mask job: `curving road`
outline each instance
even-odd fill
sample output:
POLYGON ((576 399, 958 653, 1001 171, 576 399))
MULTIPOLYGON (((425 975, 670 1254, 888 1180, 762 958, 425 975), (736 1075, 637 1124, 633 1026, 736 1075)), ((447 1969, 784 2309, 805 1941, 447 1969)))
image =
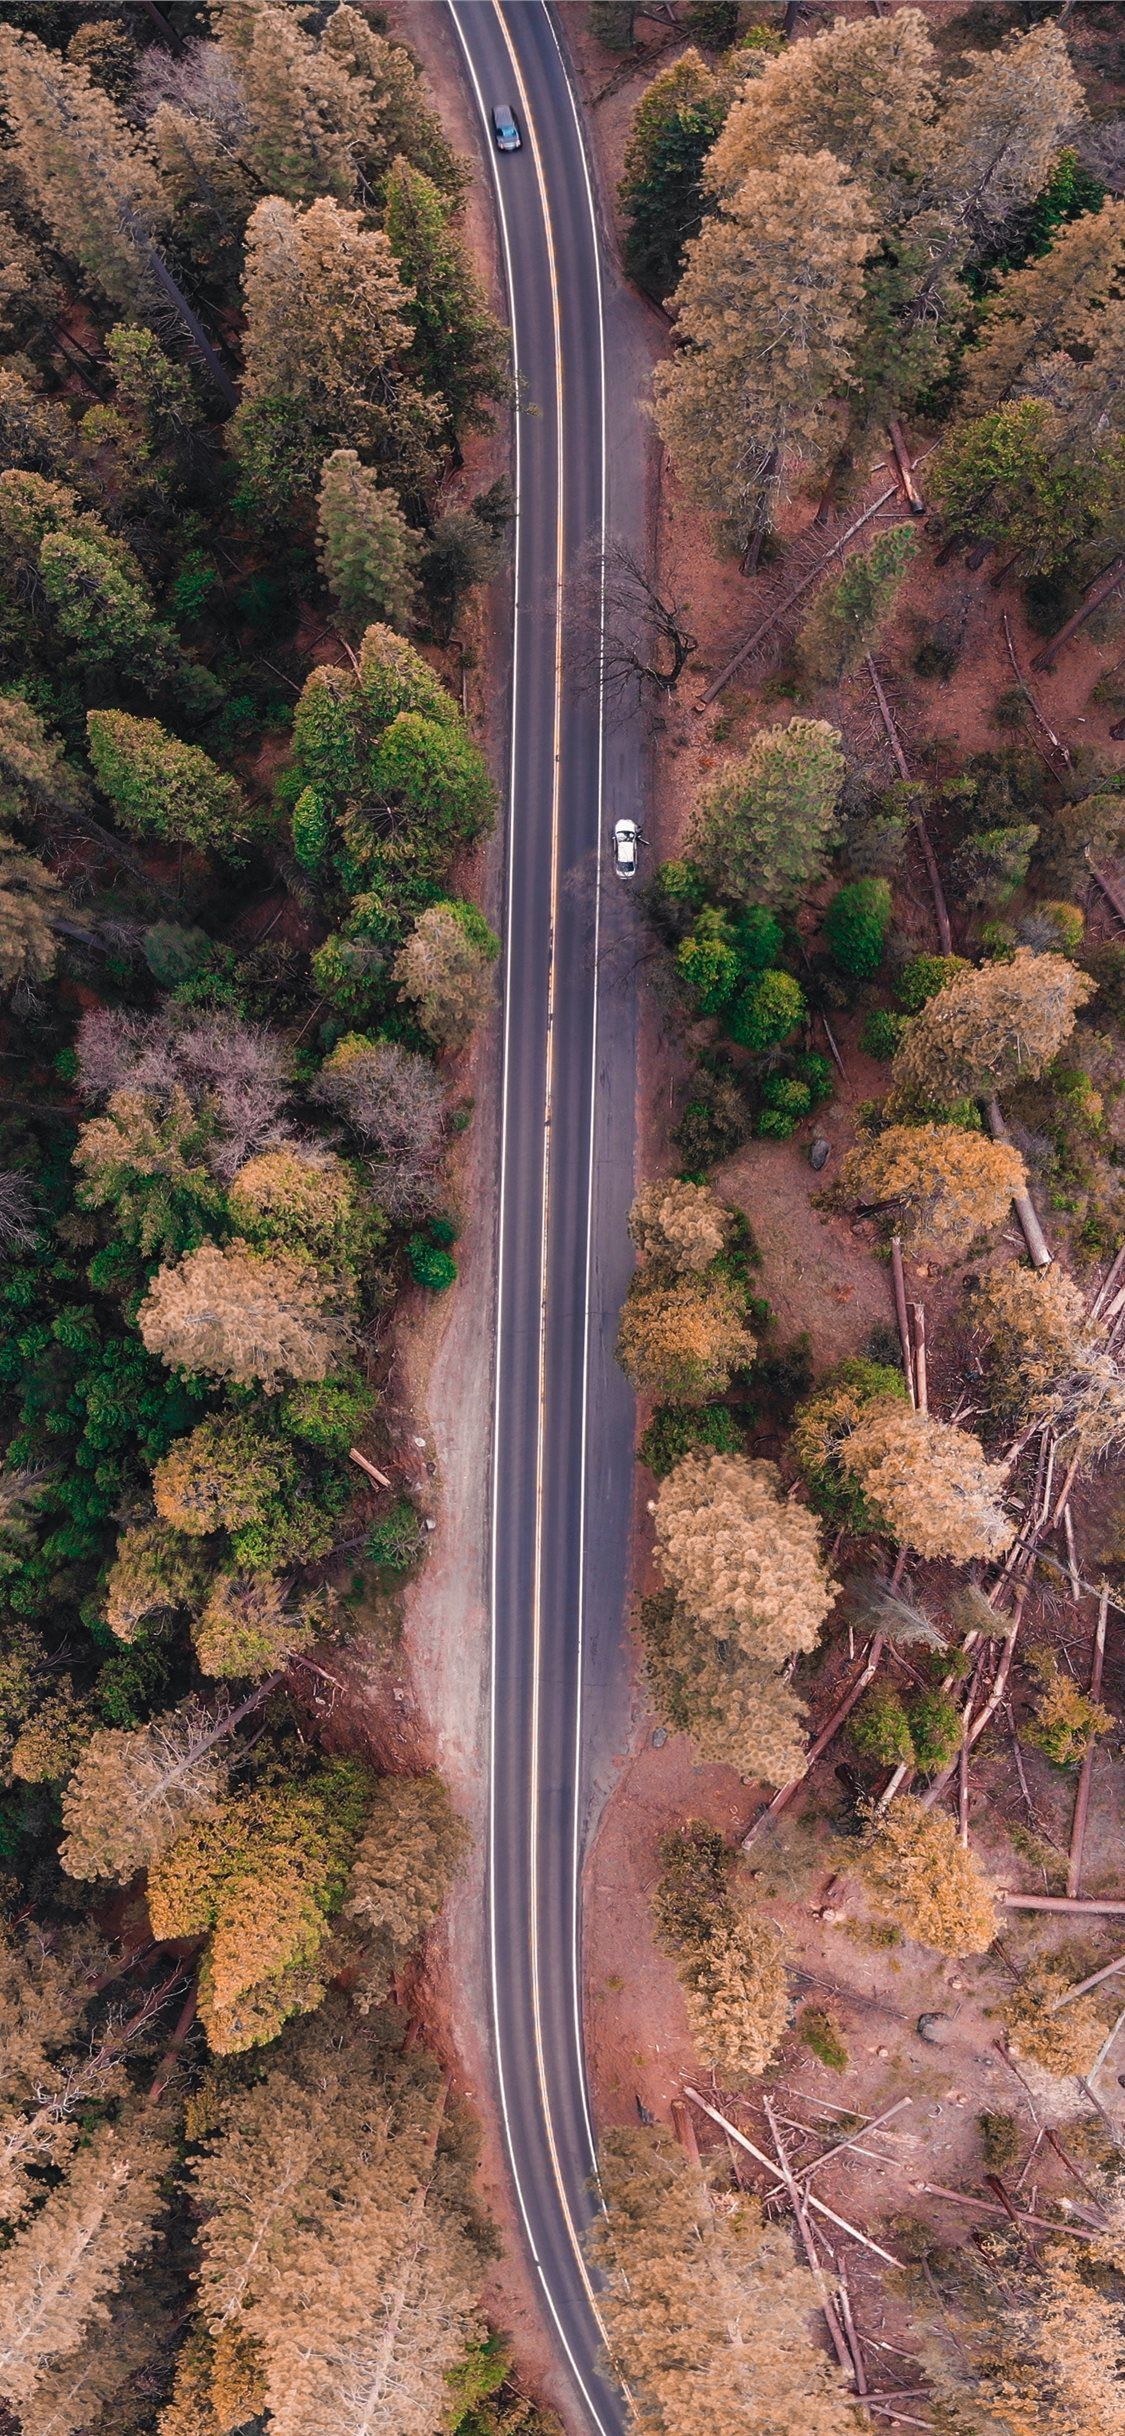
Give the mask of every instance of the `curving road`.
POLYGON ((612 1358, 617 1315, 630 1264, 626 1220, 632 1186, 636 1019, 625 897, 604 852, 611 818, 643 800, 643 743, 638 724, 606 720, 597 681, 577 667, 563 607, 575 560, 609 530, 643 534, 646 443, 637 399, 644 368, 637 308, 614 280, 603 246, 597 202, 557 10, 540 0, 447 0, 491 163, 521 405, 514 419, 515 534, 507 824, 499 1225, 491 1537, 492 1653, 488 1905, 496 2094, 519 2214, 550 2322, 590 2436, 618 2436, 626 2407, 603 2373, 597 2299, 580 2244, 591 2215, 595 2152, 583 2057, 580 1884, 584 1836, 613 1742, 624 1728, 622 1626, 632 1478, 632 1401, 612 1358), (490 107, 501 100, 515 107, 525 138, 520 154, 499 158, 491 146, 490 107))

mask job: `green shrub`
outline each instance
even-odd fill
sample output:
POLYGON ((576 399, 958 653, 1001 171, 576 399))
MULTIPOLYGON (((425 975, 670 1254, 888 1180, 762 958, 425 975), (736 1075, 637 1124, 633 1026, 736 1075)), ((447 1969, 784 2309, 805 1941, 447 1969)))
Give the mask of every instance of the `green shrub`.
POLYGON ((727 1028, 738 1045, 760 1053, 778 1045, 790 1035, 806 1013, 804 995, 796 980, 783 970, 766 970, 736 1001, 727 1020, 727 1028))
POLYGON ((808 1113, 812 1105, 812 1095, 808 1085, 794 1076, 773 1073, 766 1076, 762 1085, 762 1100, 765 1107, 792 1116, 795 1122, 808 1113))
POLYGON ((950 980, 970 969, 966 959, 956 956, 922 954, 909 959, 894 982, 894 993, 900 1007, 907 1014, 915 1014, 950 980))
POLYGON ((409 1499, 403 1497, 372 1525, 365 1544, 365 1554, 369 1562, 390 1572, 404 1574, 410 1572, 420 1561, 424 1552, 426 1535, 422 1521, 409 1499))
POLYGON ((857 1750, 866 1758, 885 1766, 914 1763, 914 1748, 910 1725, 904 1705, 898 1695, 887 1689, 872 1689, 864 1698, 851 1723, 851 1737, 857 1750))
POLYGON ((976 2117, 985 2164, 992 2172, 1003 2173, 1015 2163, 1021 2151, 1021 2139, 1017 2118, 1011 2113, 983 2111, 976 2117))
POLYGON ((809 1090, 809 1108, 815 1108, 831 1099, 834 1092, 833 1068, 828 1058, 817 1052, 807 1052, 796 1058, 794 1071, 797 1077, 809 1090))
POLYGON ((801 2040, 823 2064, 836 2072, 847 2069, 849 2059, 847 2050, 835 2020, 824 2008, 806 2004, 798 2015, 797 2028, 801 2040))
POLYGON ((870 978, 882 963, 892 910, 890 887, 884 878, 869 876, 845 884, 836 893, 827 910, 823 924, 826 943, 833 960, 847 976, 860 980, 870 978))
POLYGON ((866 1054, 883 1062, 892 1060, 900 1044, 906 1018, 888 1009, 876 1009, 866 1017, 860 1033, 860 1047, 866 1054))
POLYGON ((411 1272, 416 1282, 434 1292, 444 1291, 454 1283, 458 1274, 456 1262, 448 1250, 422 1235, 414 1235, 408 1240, 407 1253, 411 1272))
POLYGON ((742 974, 755 974, 777 965, 783 943, 782 928, 775 915, 763 906, 749 905, 737 916, 733 924, 733 937, 742 974))
POLYGON ((677 974, 703 1014, 717 1014, 733 995, 740 978, 740 961, 733 942, 730 923, 725 915, 713 906, 705 905, 700 912, 690 933, 680 943, 675 956, 677 974))
POLYGON ((744 1434, 734 1415, 726 1406, 716 1404, 695 1408, 665 1405, 657 1409, 641 1437, 639 1451, 641 1460, 658 1478, 662 1478, 689 1454, 706 1453, 738 1454, 744 1451, 744 1434))
POLYGON ((943 1767, 957 1749, 961 1741, 962 1723, 959 1711, 946 1696, 936 1690, 920 1693, 907 1704, 907 1714, 915 1764, 925 1773, 935 1773, 943 1767))

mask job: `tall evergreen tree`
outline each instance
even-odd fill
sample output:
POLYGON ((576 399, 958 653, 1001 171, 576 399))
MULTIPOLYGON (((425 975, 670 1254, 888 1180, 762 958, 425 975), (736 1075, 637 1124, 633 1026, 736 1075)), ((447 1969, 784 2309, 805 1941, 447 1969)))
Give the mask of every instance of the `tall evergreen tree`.
POLYGON ((932 128, 937 96, 937 59, 922 10, 908 6, 876 19, 843 20, 779 51, 747 85, 733 107, 707 164, 706 184, 717 196, 732 197, 750 170, 767 171, 789 152, 812 156, 825 149, 877 196, 881 212, 894 212, 932 156, 932 128))
POLYGON ((1087 114, 1083 90, 1070 61, 1065 31, 1052 19, 990 51, 969 54, 965 74, 952 84, 938 125, 933 174, 934 190, 948 200, 978 242, 987 241, 1018 208, 1031 202, 1044 185, 1060 148, 1087 114))
POLYGON ((769 169, 751 170, 688 249, 685 272, 673 299, 682 346, 656 371, 656 419, 686 485, 715 513, 727 534, 741 545, 765 526, 794 477, 797 461, 815 463, 823 456, 831 427, 831 398, 847 380, 862 325, 863 268, 875 244, 873 217, 865 197, 829 152, 786 155, 769 169))
POLYGON ((615 2359, 628 2381, 640 2436, 697 2436, 702 2427, 725 2436, 845 2436, 853 2420, 838 2371, 809 2338, 817 2288, 807 2268, 795 2265, 789 2229, 763 2224, 756 2202, 742 2194, 714 2208, 702 2175, 664 2132, 613 2129, 602 2138, 600 2164, 607 2215, 596 2225, 590 2246, 608 2287, 601 2302, 615 2359))
POLYGON ((335 446, 352 446, 372 456, 396 486, 424 484, 438 443, 443 412, 440 401, 427 399, 408 368, 413 338, 405 292, 387 236, 364 226, 359 216, 322 195, 303 212, 275 196, 258 203, 248 225, 244 288, 247 315, 245 396, 232 425, 232 443, 253 485, 274 496, 295 480, 309 487, 325 454, 335 446))
POLYGON ((386 184, 385 230, 409 296, 404 314, 415 330, 415 361, 427 392, 437 391, 444 400, 451 435, 456 442, 466 429, 488 423, 491 408, 510 393, 510 344, 507 332, 488 310, 477 276, 453 220, 453 203, 426 174, 401 157, 395 161, 386 184))
POLYGON ((158 2114, 137 2109, 94 2128, 63 2180, 46 2197, 41 2208, 0 2259, 0 2392, 17 2412, 32 2399, 44 2372, 78 2351, 92 2323, 107 2316, 107 2305, 130 2262, 152 2244, 157 2220, 165 2204, 163 2180, 172 2159, 168 2131, 158 2114))
POLYGON ((81 67, 70 63, 30 34, 0 26, 0 81, 16 160, 27 191, 63 254, 114 303, 130 311, 152 303, 152 279, 143 257, 143 242, 154 243, 165 223, 168 210, 148 148, 105 91, 81 67))
POLYGON ((628 221, 625 243, 625 265, 637 283, 662 301, 676 285, 682 271, 685 246, 697 235, 703 215, 703 168, 724 120, 729 100, 720 82, 695 48, 689 48, 670 66, 650 81, 633 115, 618 195, 628 221))
POLYGON ((317 547, 322 573, 344 619, 353 627, 364 629, 373 620, 401 629, 409 625, 417 591, 416 567, 422 537, 411 529, 393 491, 382 486, 376 473, 362 463, 355 449, 336 449, 324 460, 318 498, 317 547))
POLYGON ((1060 230, 1046 253, 1004 278, 986 309, 980 340, 967 356, 960 404, 966 414, 977 414, 1025 394, 1053 396, 1061 355, 1093 355, 1104 327, 1107 304, 1125 285, 1125 201, 1111 201, 1060 230))

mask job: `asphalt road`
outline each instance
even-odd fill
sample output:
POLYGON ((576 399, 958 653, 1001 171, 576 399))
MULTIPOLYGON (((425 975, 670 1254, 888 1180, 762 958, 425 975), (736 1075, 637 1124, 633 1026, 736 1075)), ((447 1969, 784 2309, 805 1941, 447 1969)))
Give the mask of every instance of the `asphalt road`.
POLYGON ((629 904, 607 854, 612 818, 642 803, 645 746, 638 722, 605 717, 598 682, 575 642, 566 606, 577 561, 586 567, 608 528, 635 538, 643 532, 646 437, 637 399, 644 368, 635 307, 608 262, 559 13, 537 0, 448 0, 492 168, 521 404, 514 418, 515 521, 503 969, 503 1048, 491 1542, 492 1619, 489 1944, 496 2095, 515 2196, 548 2318, 575 2394, 575 2415, 594 2435, 615 2436, 626 2420, 623 2396, 605 2374, 596 2292, 580 2246, 594 2207, 595 2150, 583 2055, 580 1870, 590 1816, 623 1713, 623 1615, 632 1479, 632 1400, 612 1357, 617 1315, 631 1263, 625 1222, 632 1189, 636 1027, 629 904), (521 153, 499 158, 492 147, 489 110, 498 101, 514 106, 525 138, 521 153))

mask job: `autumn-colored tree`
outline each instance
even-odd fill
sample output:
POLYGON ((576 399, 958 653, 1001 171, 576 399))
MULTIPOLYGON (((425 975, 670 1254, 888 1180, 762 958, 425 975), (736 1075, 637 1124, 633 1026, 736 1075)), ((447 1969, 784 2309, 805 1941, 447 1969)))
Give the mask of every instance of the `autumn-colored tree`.
POLYGON ((316 542, 323 577, 347 625, 362 628, 375 619, 403 629, 411 622, 416 593, 416 566, 422 538, 410 528, 393 491, 381 486, 377 475, 362 462, 354 449, 338 449, 326 458, 320 475, 316 542))
POLYGON ((51 924, 62 912, 60 884, 38 857, 26 851, 8 835, 0 831, 0 987, 9 992, 19 985, 31 986, 48 978, 55 969, 59 941, 51 924))
POLYGON ((863 1412, 874 1399, 893 1397, 905 1399, 906 1389, 900 1370, 861 1356, 846 1357, 796 1408, 790 1449, 811 1487, 819 1511, 834 1518, 842 1517, 856 1530, 873 1528, 872 1517, 855 1479, 842 1468, 843 1451, 863 1412))
POLYGON ((1049 1964, 1038 1962, 1028 1967, 1004 2004, 1003 2017, 1012 2054, 1026 2058, 1058 2078, 1090 2073, 1104 2040, 1105 2028, 1096 2002, 1088 1997, 1075 1999, 1056 2012, 1055 2003, 1068 1995, 1067 1976, 1050 1968, 1049 1964))
POLYGON ((866 550, 851 555, 839 574, 819 586, 812 608, 801 629, 798 648, 803 670, 810 681, 835 684, 854 671, 866 653, 872 650, 894 606, 898 590, 917 549, 917 538, 909 526, 901 523, 880 534, 866 550))
POLYGON ((318 1594, 298 1596, 284 1580, 269 1575, 221 1572, 214 1577, 208 1595, 192 1625, 192 1639, 200 1669, 205 1675, 258 1681, 282 1668, 314 1642, 328 1618, 328 1601, 318 1594))
POLYGON ((1093 350, 1107 304, 1118 287, 1125 264, 1125 202, 1109 200, 1096 212, 1087 212, 1057 232, 1047 251, 1006 276, 986 306, 980 338, 966 356, 961 403, 966 415, 980 414, 1026 392, 1050 395, 1050 369, 1064 353, 1093 350))
POLYGON ((361 13, 348 5, 336 11, 320 36, 308 32, 286 6, 258 0, 221 0, 212 17, 220 44, 236 71, 245 154, 262 187, 298 203, 328 192, 349 203, 361 193, 381 195, 390 162, 402 151, 446 186, 457 187, 457 169, 410 53, 385 39, 361 13))
POLYGON ((253 2344, 265 2379, 270 2422, 280 2436, 302 2436, 313 2422, 325 2436, 357 2436, 358 2414, 392 2416, 403 2436, 429 2436, 449 2408, 451 2372, 483 2331, 474 2306, 481 2273, 471 2221, 467 2143, 434 2061, 420 2044, 401 2052, 402 2025, 373 2011, 362 2022, 331 1997, 320 2015, 295 2024, 258 2079, 219 2095, 217 2129, 193 2170, 201 2209, 200 2307, 205 2326, 217 2335, 232 2324, 253 2344))
POLYGON ((129 2262, 152 2245, 157 2220, 167 2203, 164 2181, 172 2158, 169 2128, 156 2111, 133 2108, 91 2130, 64 2177, 0 2259, 0 2393, 21 2416, 46 2371, 78 2350, 93 2322, 100 2322, 129 2262))
POLYGON ((743 1778, 778 1787, 800 1773, 804 1760, 803 1705, 787 1680, 774 1668, 747 1655, 736 1638, 719 1639, 709 1627, 693 1618, 669 1591, 643 1600, 640 1623, 647 1675, 655 1704, 670 1730, 689 1734, 701 1759, 734 1767, 743 1778))
POLYGON ((493 996, 493 970, 500 944, 477 907, 462 900, 444 900, 427 907, 420 915, 391 969, 400 991, 416 1006, 421 1027, 439 1049, 450 1051, 460 1048, 487 1012, 493 996))
POLYGON ((717 515, 725 532, 740 547, 767 525, 793 477, 794 463, 821 459, 831 427, 831 399, 847 380, 861 328, 864 266, 874 247, 873 219, 865 196, 830 153, 785 153, 766 168, 750 170, 688 247, 684 274, 672 300, 682 345, 655 373, 654 394, 658 427, 688 488, 717 515))
POLYGON ((948 1104, 966 1096, 983 1096, 1040 1075, 1071 1035, 1078 1011, 1093 993, 1093 982, 1061 956, 1019 949, 1009 962, 996 963, 956 976, 930 998, 908 1028, 893 1064, 895 1099, 902 1105, 948 1104))
POLYGON ((78 2143, 80 2113, 95 2100, 113 2101, 129 2087, 119 2049, 85 2035, 84 2024, 98 1967, 96 1949, 85 1934, 65 1931, 49 1940, 33 1923, 26 1923, 0 1951, 0 2218, 9 2227, 25 2216, 42 2194, 44 2172, 62 2169, 78 2143))
POLYGON ((647 84, 632 117, 618 194, 626 217, 625 260, 628 273, 644 289, 663 301, 681 276, 685 246, 697 235, 703 215, 703 166, 723 123, 728 100, 721 83, 693 46, 647 84))
POLYGON ((661 1400, 687 1404, 705 1403, 727 1389, 734 1370, 748 1368, 755 1356, 755 1340, 745 1322, 746 1292, 719 1269, 701 1274, 689 1269, 670 1275, 660 1262, 639 1267, 631 1282, 622 1312, 617 1343, 617 1357, 636 1390, 661 1400))
POLYGON ((150 1866, 147 1894, 153 1934, 156 1938, 208 1937, 200 1978, 200 2012, 212 2049, 219 2054, 237 2053, 271 2040, 294 2013, 316 2009, 326 1986, 317 1963, 331 1916, 342 1903, 368 1791, 362 1771, 346 1761, 325 1764, 309 1777, 239 1793, 198 1814, 150 1866))
POLYGON ((175 1093, 164 1112, 144 1093, 121 1091, 112 1094, 104 1114, 81 1126, 73 1157, 80 1179, 75 1195, 80 1207, 91 1210, 110 1209, 117 1231, 147 1257, 173 1258, 196 1245, 225 1215, 223 1197, 208 1162, 212 1128, 206 1117, 197 1117, 183 1093, 175 1093))
POLYGON ((130 1525, 122 1532, 106 1582, 105 1619, 111 1631, 122 1641, 133 1641, 149 1621, 184 1609, 193 1610, 203 1595, 207 1571, 196 1546, 187 1537, 162 1522, 130 1525))
POLYGON ((734 1638, 755 1660, 778 1664, 796 1651, 812 1649, 836 1592, 821 1563, 817 1521, 802 1505, 781 1499, 776 1466, 729 1455, 687 1456, 662 1482, 654 1508, 657 1549, 664 1580, 690 1615, 721 1639, 734 1638))
MULTIPOLYGON (((385 1776, 375 1786, 353 1864, 346 1912, 374 1942, 388 1989, 396 1969, 410 1956, 441 1909, 467 1839, 440 1778, 433 1774, 419 1777, 385 1776)), ((365 1975, 371 1985, 370 1968, 365 1975)))
POLYGON ((938 1809, 927 1809, 913 1796, 900 1796, 873 1825, 860 1857, 860 1870, 880 1912, 896 1923, 907 1936, 942 1953, 959 1956, 987 1951, 998 1926, 991 1887, 969 1850, 961 1845, 955 1821, 938 1809))
POLYGON ((285 1135, 280 1113, 286 1096, 285 1052, 276 1035, 225 1011, 187 1016, 171 1007, 150 1018, 100 1006, 84 1014, 77 1036, 78 1084, 84 1097, 95 1101, 124 1090, 145 1095, 157 1108, 174 1109, 181 1094, 206 1122, 208 1165, 226 1183, 250 1156, 285 1135))
POLYGON ((91 1704, 79 1694, 70 1675, 62 1673, 23 1724, 11 1747, 10 1771, 14 1781, 57 1784, 69 1777, 97 1722, 91 1704))
POLYGON ((407 367, 412 339, 405 292, 387 237, 325 195, 302 211, 274 195, 257 204, 248 224, 244 284, 246 317, 244 398, 232 424, 232 442, 252 486, 268 496, 270 483, 311 485, 326 452, 348 445, 370 454, 396 485, 424 481, 440 431, 441 407, 426 397, 407 367))
POLYGON ((789 2018, 786 1972, 787 1941, 772 1922, 741 1916, 732 1888, 730 1857, 713 1831, 697 1826, 661 1839, 662 1874, 653 1903, 660 1943, 673 1959, 684 1993, 693 2040, 702 2061, 727 2084, 762 2074, 774 2058, 789 2018))
POLYGON ((1059 1767, 1078 1765, 1092 1748, 1099 1737, 1113 1730, 1113 1712, 1083 1693, 1073 1676, 1061 1667, 1052 1650, 1041 1648, 1029 1651, 1027 1659, 1038 1684, 1032 1721, 1027 1730, 1029 1738, 1059 1767))
POLYGON ((794 717, 787 725, 757 730, 746 752, 724 764, 700 794, 689 836, 689 850, 710 886, 735 900, 782 908, 795 904, 820 875, 843 786, 845 767, 840 736, 827 722, 794 717))
POLYGON ((852 2418, 838 2370, 809 2339, 817 2289, 807 2269, 795 2263, 789 2230, 764 2223, 756 2201, 742 2193, 714 2208, 703 2177, 670 2135, 660 2130, 610 2129, 600 2143, 600 2180, 607 2213, 596 2224, 589 2246, 606 2283, 599 2301, 615 2360, 630 2384, 640 2427, 650 2436, 698 2436, 698 2430, 801 2431, 801 2436, 845 2436, 852 2418))
POLYGON ((1121 2411, 1120 2306, 1102 2279, 1092 2276, 1060 2239, 1034 2258, 1026 2249, 997 2245, 967 2309, 964 2293, 958 2295, 956 2346, 945 2323, 926 2353, 936 2407, 951 2436, 975 2436, 982 2427, 1001 2436, 1113 2436, 1121 2411))
POLYGON ((1077 1285, 1056 1263, 1045 1271, 1033 1271, 1022 1263, 1013 1261, 989 1272, 980 1282, 972 1299, 972 1319, 986 1332, 997 1385, 1008 1407, 1024 1419, 1029 1418, 1039 1399, 1069 1366, 1086 1332, 1086 1302, 1077 1285))
POLYGON ((428 1207, 435 1196, 446 1141, 445 1090, 430 1060, 395 1043, 351 1033, 339 1041, 324 1064, 316 1085, 319 1095, 343 1114, 362 1143, 377 1153, 372 1169, 378 1203, 394 1218, 428 1207))
POLYGON ((731 1231, 731 1214, 708 1186, 676 1177, 645 1184, 635 1199, 629 1216, 629 1231, 641 1257, 662 1262, 675 1271, 705 1272, 722 1255, 731 1231))
POLYGON ((0 363, 0 453, 6 466, 26 468, 45 476, 64 474, 73 456, 74 436, 71 420, 55 402, 34 389, 13 363, 0 363))
POLYGON ((212 1712, 193 1699, 135 1729, 100 1728, 91 1738, 64 1793, 62 1864, 77 1879, 109 1878, 124 1881, 151 1864, 181 1834, 186 1824, 209 1811, 220 1797, 229 1775, 229 1738, 233 1713, 228 1706, 212 1712))
POLYGON ((167 210, 152 160, 143 139, 89 74, 28 33, 0 27, 0 76, 10 143, 26 193, 64 256, 117 305, 131 311, 151 305, 153 281, 145 257, 163 227, 167 210))
POLYGON ((1023 1160, 1013 1147, 955 1125, 926 1124, 916 1126, 894 1125, 850 1149, 842 1164, 838 1188, 845 1199, 869 1208, 894 1206, 905 1248, 918 1260, 942 1262, 964 1259, 977 1239, 1006 1223, 1013 1196, 1027 1187, 1023 1160))
POLYGON ((127 829, 136 834, 221 851, 237 845, 248 835, 252 822, 252 812, 238 780, 221 770, 202 749, 183 743, 154 720, 137 718, 122 711, 90 711, 87 720, 91 760, 100 785, 127 829))
POLYGON ((1030 203, 1044 186, 1061 145, 1087 115, 1082 88, 1071 63, 1064 30, 1051 20, 993 50, 969 53, 964 74, 951 84, 938 127, 932 176, 937 189, 953 204, 978 239, 987 239, 1021 206, 1030 203))
POLYGON ((812 40, 790 44, 766 61, 759 76, 747 81, 709 158, 706 175, 710 189, 720 197, 735 192, 749 170, 768 171, 784 153, 815 154, 825 150, 876 192, 886 210, 932 158, 938 63, 922 10, 907 6, 880 20, 839 20, 830 28, 818 29, 812 40))
POLYGON ((137 1316, 145 1348, 173 1367, 248 1384, 256 1381, 268 1389, 283 1379, 325 1378, 343 1351, 350 1329, 337 1280, 322 1278, 316 1270, 288 1256, 258 1253, 235 1241, 223 1248, 208 1243, 156 1275, 137 1316))
POLYGON ((467 429, 489 423, 492 407, 506 398, 511 390, 509 334, 490 312, 462 237, 454 224, 452 202, 425 173, 400 156, 395 162, 386 183, 385 230, 407 292, 406 317, 415 330, 415 360, 428 393, 436 391, 445 403, 450 437, 455 441, 467 429))
POLYGON ((241 1236, 258 1247, 306 1256, 327 1271, 335 1270, 347 1278, 355 1274, 378 1239, 379 1229, 362 1194, 354 1168, 315 1142, 259 1151, 237 1171, 230 1188, 228 1208, 241 1236))
POLYGON ((254 1414, 236 1409, 205 1418, 186 1436, 178 1438, 153 1473, 153 1494, 158 1516, 177 1532, 198 1536, 223 1530, 236 1531, 244 1523, 257 1519, 270 1499, 294 1486, 294 1458, 285 1441, 263 1428, 254 1414))
POLYGON ((1005 1478, 1004 1467, 988 1464, 976 1436, 910 1407, 897 1396, 877 1397, 863 1407, 851 1432, 839 1446, 839 1460, 846 1474, 858 1484, 871 1511, 894 1538, 924 1557, 946 1557, 960 1563, 1000 1556, 1010 1544, 1016 1527, 1001 1503, 1005 1478))

